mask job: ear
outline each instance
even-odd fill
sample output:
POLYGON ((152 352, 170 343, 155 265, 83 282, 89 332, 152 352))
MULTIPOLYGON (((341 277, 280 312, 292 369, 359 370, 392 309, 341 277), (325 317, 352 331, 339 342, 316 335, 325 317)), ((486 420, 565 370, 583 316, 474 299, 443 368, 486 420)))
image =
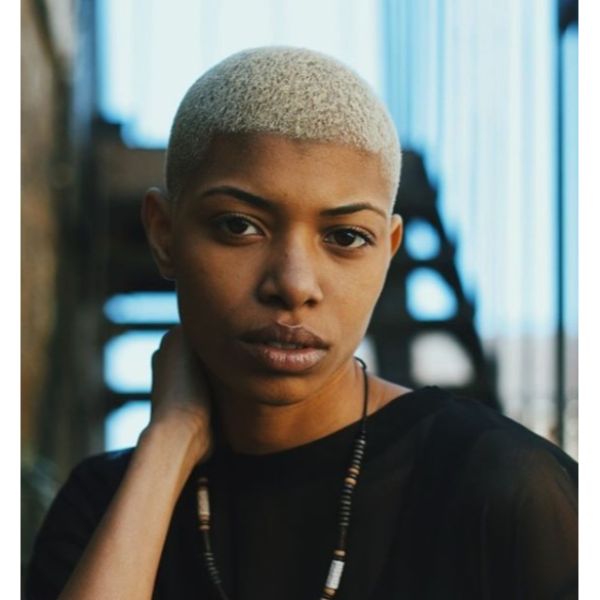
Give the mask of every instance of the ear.
POLYGON ((398 214, 393 214, 391 218, 390 241, 391 258, 394 256, 400 247, 403 237, 403 222, 402 217, 398 214))
POLYGON ((171 255, 172 249, 172 207, 167 197, 157 188, 150 188, 146 193, 142 204, 141 217, 152 254, 155 262, 162 276, 167 279, 174 279, 174 268, 171 255))

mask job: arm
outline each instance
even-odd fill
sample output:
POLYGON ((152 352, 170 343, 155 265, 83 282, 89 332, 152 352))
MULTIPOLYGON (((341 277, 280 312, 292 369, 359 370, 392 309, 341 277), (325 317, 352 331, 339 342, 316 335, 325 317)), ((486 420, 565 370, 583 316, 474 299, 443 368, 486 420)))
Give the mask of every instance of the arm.
POLYGON ((209 455, 211 444, 209 425, 208 393, 198 373, 199 366, 186 345, 180 328, 176 328, 164 338, 159 351, 153 361, 152 421, 141 436, 123 480, 103 519, 99 524, 78 565, 60 596, 61 600, 109 599, 146 600, 151 598, 159 562, 173 510, 183 486, 195 464, 209 455))
POLYGON ((577 492, 575 481, 576 464, 565 455, 554 454, 543 448, 524 447, 512 454, 515 460, 515 465, 511 472, 499 477, 500 487, 505 489, 491 496, 483 522, 483 556, 487 564, 485 571, 491 575, 488 585, 492 597, 514 597, 562 600, 577 598, 578 546, 577 492), (507 586, 503 593, 496 593, 501 586, 507 586))
POLYGON ((577 598, 578 588, 578 529, 577 490, 572 480, 568 477, 566 469, 561 468, 548 457, 544 456, 544 460, 531 461, 531 470, 528 482, 519 496, 516 510, 517 536, 515 555, 520 566, 520 580, 523 586, 524 596, 535 598, 551 598, 555 600, 573 600, 577 598))

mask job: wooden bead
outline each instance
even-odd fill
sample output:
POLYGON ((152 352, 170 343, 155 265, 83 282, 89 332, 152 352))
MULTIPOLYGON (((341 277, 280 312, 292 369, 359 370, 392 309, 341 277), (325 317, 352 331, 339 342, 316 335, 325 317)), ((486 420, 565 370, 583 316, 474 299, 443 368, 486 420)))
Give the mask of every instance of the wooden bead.
POLYGON ((202 486, 198 488, 197 496, 198 514, 203 517, 210 518, 210 508, 208 491, 207 487, 202 486))

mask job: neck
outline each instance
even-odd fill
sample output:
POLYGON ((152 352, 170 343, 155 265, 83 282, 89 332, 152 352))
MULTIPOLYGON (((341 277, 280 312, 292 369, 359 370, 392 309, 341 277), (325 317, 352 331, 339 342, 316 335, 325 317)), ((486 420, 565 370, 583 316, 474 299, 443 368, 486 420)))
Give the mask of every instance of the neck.
POLYGON ((282 400, 278 402, 267 402, 263 399, 241 395, 219 382, 213 382, 213 391, 219 410, 221 424, 225 438, 234 451, 252 454, 263 454, 284 450, 305 444, 330 434, 359 420, 362 416, 364 403, 363 380, 363 369, 356 360, 352 359, 333 377, 323 386, 309 396, 291 403, 282 400))

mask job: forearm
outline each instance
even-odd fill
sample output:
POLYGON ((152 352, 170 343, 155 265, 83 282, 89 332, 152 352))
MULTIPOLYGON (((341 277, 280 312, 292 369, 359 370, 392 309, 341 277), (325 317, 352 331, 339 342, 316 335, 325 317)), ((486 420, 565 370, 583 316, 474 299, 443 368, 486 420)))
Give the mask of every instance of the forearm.
POLYGON ((62 594, 59 600, 116 600, 121 598, 129 600, 147 600, 151 598, 159 562, 173 510, 183 487, 194 465, 206 453, 208 446, 201 431, 191 423, 173 420, 151 425, 141 437, 123 481, 62 594))

